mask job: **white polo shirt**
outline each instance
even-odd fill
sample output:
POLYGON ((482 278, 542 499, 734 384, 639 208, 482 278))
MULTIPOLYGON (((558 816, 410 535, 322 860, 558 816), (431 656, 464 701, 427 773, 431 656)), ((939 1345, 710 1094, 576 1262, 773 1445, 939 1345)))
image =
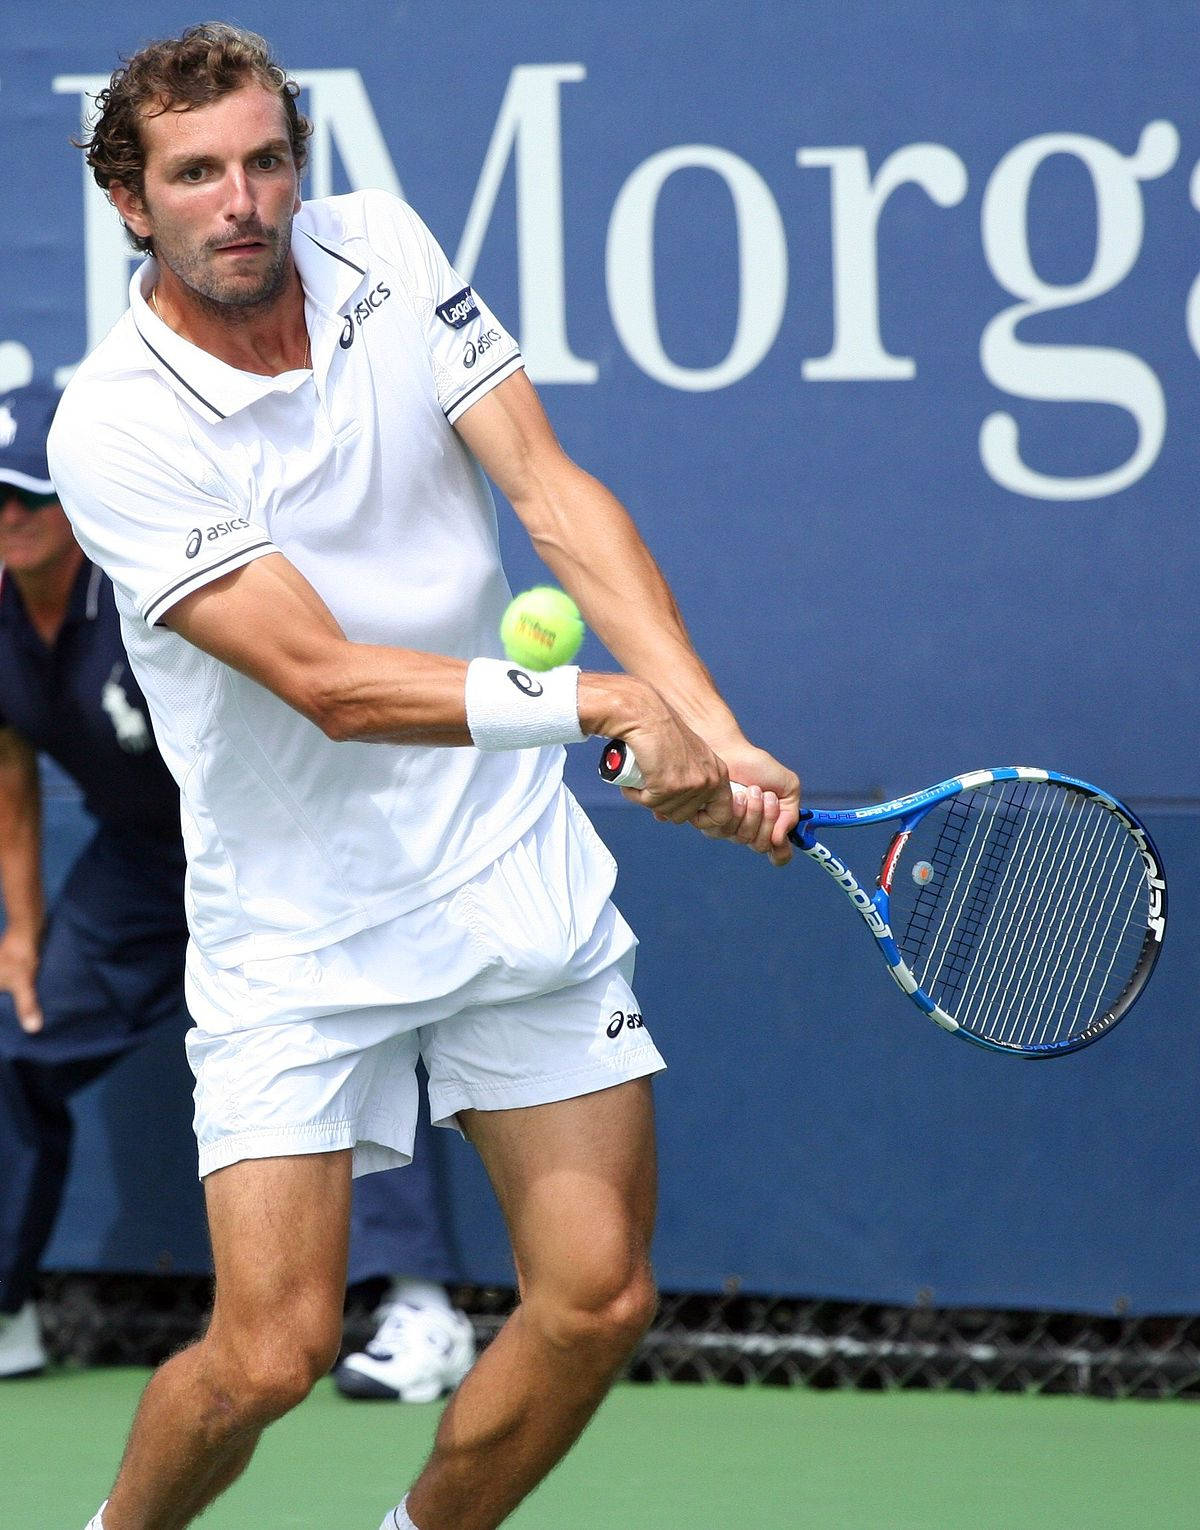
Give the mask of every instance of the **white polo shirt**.
POLYGON ((562 749, 499 752, 333 741, 281 699, 159 624, 181 597, 269 552, 282 552, 316 588, 350 639, 461 657, 501 654, 497 629, 510 592, 500 564, 494 506, 482 472, 451 426, 470 406, 523 364, 516 344, 446 258, 411 208, 380 191, 308 202, 294 220, 293 251, 304 289, 313 368, 270 378, 239 372, 175 335, 146 304, 156 273, 148 260, 132 279, 130 309, 72 378, 58 412, 48 445, 52 476, 81 544, 113 580, 129 658, 149 704, 161 751, 181 790, 189 925, 197 944, 217 966, 319 947, 430 901, 466 881, 519 839, 547 805, 562 775, 562 749))

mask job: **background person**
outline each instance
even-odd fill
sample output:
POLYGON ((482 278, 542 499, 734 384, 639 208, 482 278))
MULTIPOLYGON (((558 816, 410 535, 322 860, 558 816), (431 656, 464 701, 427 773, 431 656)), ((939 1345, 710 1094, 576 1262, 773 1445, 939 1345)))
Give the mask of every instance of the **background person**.
POLYGON ((110 581, 82 554, 58 501, 46 467, 45 445, 58 394, 35 383, 0 399, 0 881, 6 913, 0 954, 0 1376, 34 1372, 45 1363, 31 1290, 58 1212, 69 1165, 72 1128, 69 1099, 162 1025, 186 1026, 181 984, 186 935, 181 893, 184 861, 178 818, 178 790, 155 749, 145 703, 122 648, 110 581), (75 862, 49 916, 41 882, 41 819, 37 751, 47 753, 79 786, 97 829, 75 862))
MULTIPOLYGON (((59 394, 40 382, 0 396, 0 883, 6 919, 0 938, 0 1379, 32 1374, 46 1365, 33 1294, 35 1278, 57 1217, 70 1164, 72 1129, 69 1098, 164 1026, 183 1031, 189 1023, 181 990, 186 934, 178 791, 154 743, 145 702, 125 656, 111 583, 79 548, 49 478, 45 442, 59 394), (96 826, 49 912, 42 889, 38 751, 48 754, 77 783, 96 826)), ((365 1353, 348 1357, 338 1375, 345 1395, 426 1401, 458 1383, 474 1355, 472 1326, 449 1303, 444 1285, 457 1278, 436 1181, 427 1127, 412 1165, 364 1180, 354 1198, 349 1282, 387 1286, 377 1334, 365 1353)))

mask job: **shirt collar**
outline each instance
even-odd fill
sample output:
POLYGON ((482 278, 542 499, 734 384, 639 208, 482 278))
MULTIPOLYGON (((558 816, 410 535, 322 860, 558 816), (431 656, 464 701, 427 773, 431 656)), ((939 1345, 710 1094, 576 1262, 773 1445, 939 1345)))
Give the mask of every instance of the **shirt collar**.
MULTIPOLYGON (((134 273, 130 285, 130 308, 133 324, 163 377, 176 394, 208 422, 219 421, 273 393, 292 393, 309 379, 307 370, 288 371, 272 378, 238 370, 170 330, 148 301, 158 274, 157 262, 150 255, 134 273)), ((305 314, 311 340, 313 369, 325 373, 346 320, 338 311, 365 282, 367 272, 329 237, 315 238, 304 229, 304 208, 293 223, 292 251, 305 296, 305 314)))
MULTIPOLYGON (((103 575, 102 570, 85 557, 78 568, 71 590, 63 623, 63 627, 97 619, 103 575)), ((5 574, 4 568, 0 565, 0 626, 10 627, 19 626, 33 630, 16 582, 5 574)))

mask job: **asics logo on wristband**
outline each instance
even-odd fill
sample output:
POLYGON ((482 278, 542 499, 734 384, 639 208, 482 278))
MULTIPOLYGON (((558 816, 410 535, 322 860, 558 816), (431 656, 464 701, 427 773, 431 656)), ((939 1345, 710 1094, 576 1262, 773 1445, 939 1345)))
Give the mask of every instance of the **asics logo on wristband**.
POLYGON ((520 692, 532 698, 540 697, 545 692, 542 684, 526 671, 514 668, 507 671, 508 677, 520 692))

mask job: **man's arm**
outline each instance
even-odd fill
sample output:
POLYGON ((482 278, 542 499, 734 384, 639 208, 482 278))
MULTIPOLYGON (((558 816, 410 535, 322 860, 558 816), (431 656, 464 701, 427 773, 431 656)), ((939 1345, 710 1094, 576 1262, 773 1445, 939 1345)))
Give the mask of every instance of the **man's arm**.
POLYGON ((43 1024, 35 987, 45 915, 41 868, 41 800, 35 752, 15 730, 0 726, 0 886, 5 904, 6 924, 0 939, 0 990, 11 992, 20 1024, 28 1032, 38 1032, 43 1024))
MULTIPOLYGON (((270 553, 182 598, 164 617, 164 623, 187 640, 266 687, 304 715, 331 738, 445 746, 470 746, 465 699, 466 661, 430 653, 349 641, 314 588, 283 555, 270 553)), ((718 825, 734 814, 722 765, 649 684, 628 674, 584 674, 579 687, 580 728, 585 734, 633 736, 657 739, 658 757, 671 759, 674 774, 654 806, 665 815, 692 818, 706 803, 718 825)))
MULTIPOLYGON (((694 649, 667 583, 627 512, 609 490, 577 466, 561 449, 533 388, 523 371, 502 382, 461 417, 456 428, 513 506, 543 560, 578 603, 584 618, 627 672, 650 682, 669 708, 719 756, 730 777, 754 788, 735 823, 725 816, 687 815, 709 832, 740 839, 782 861, 790 856, 786 835, 798 818, 800 785, 794 773, 748 742, 694 649)), ((648 791, 631 794, 655 808, 671 782, 670 765, 661 758, 661 736, 652 710, 623 730, 647 778, 648 791)), ((677 810, 660 815, 679 818, 677 810)))

